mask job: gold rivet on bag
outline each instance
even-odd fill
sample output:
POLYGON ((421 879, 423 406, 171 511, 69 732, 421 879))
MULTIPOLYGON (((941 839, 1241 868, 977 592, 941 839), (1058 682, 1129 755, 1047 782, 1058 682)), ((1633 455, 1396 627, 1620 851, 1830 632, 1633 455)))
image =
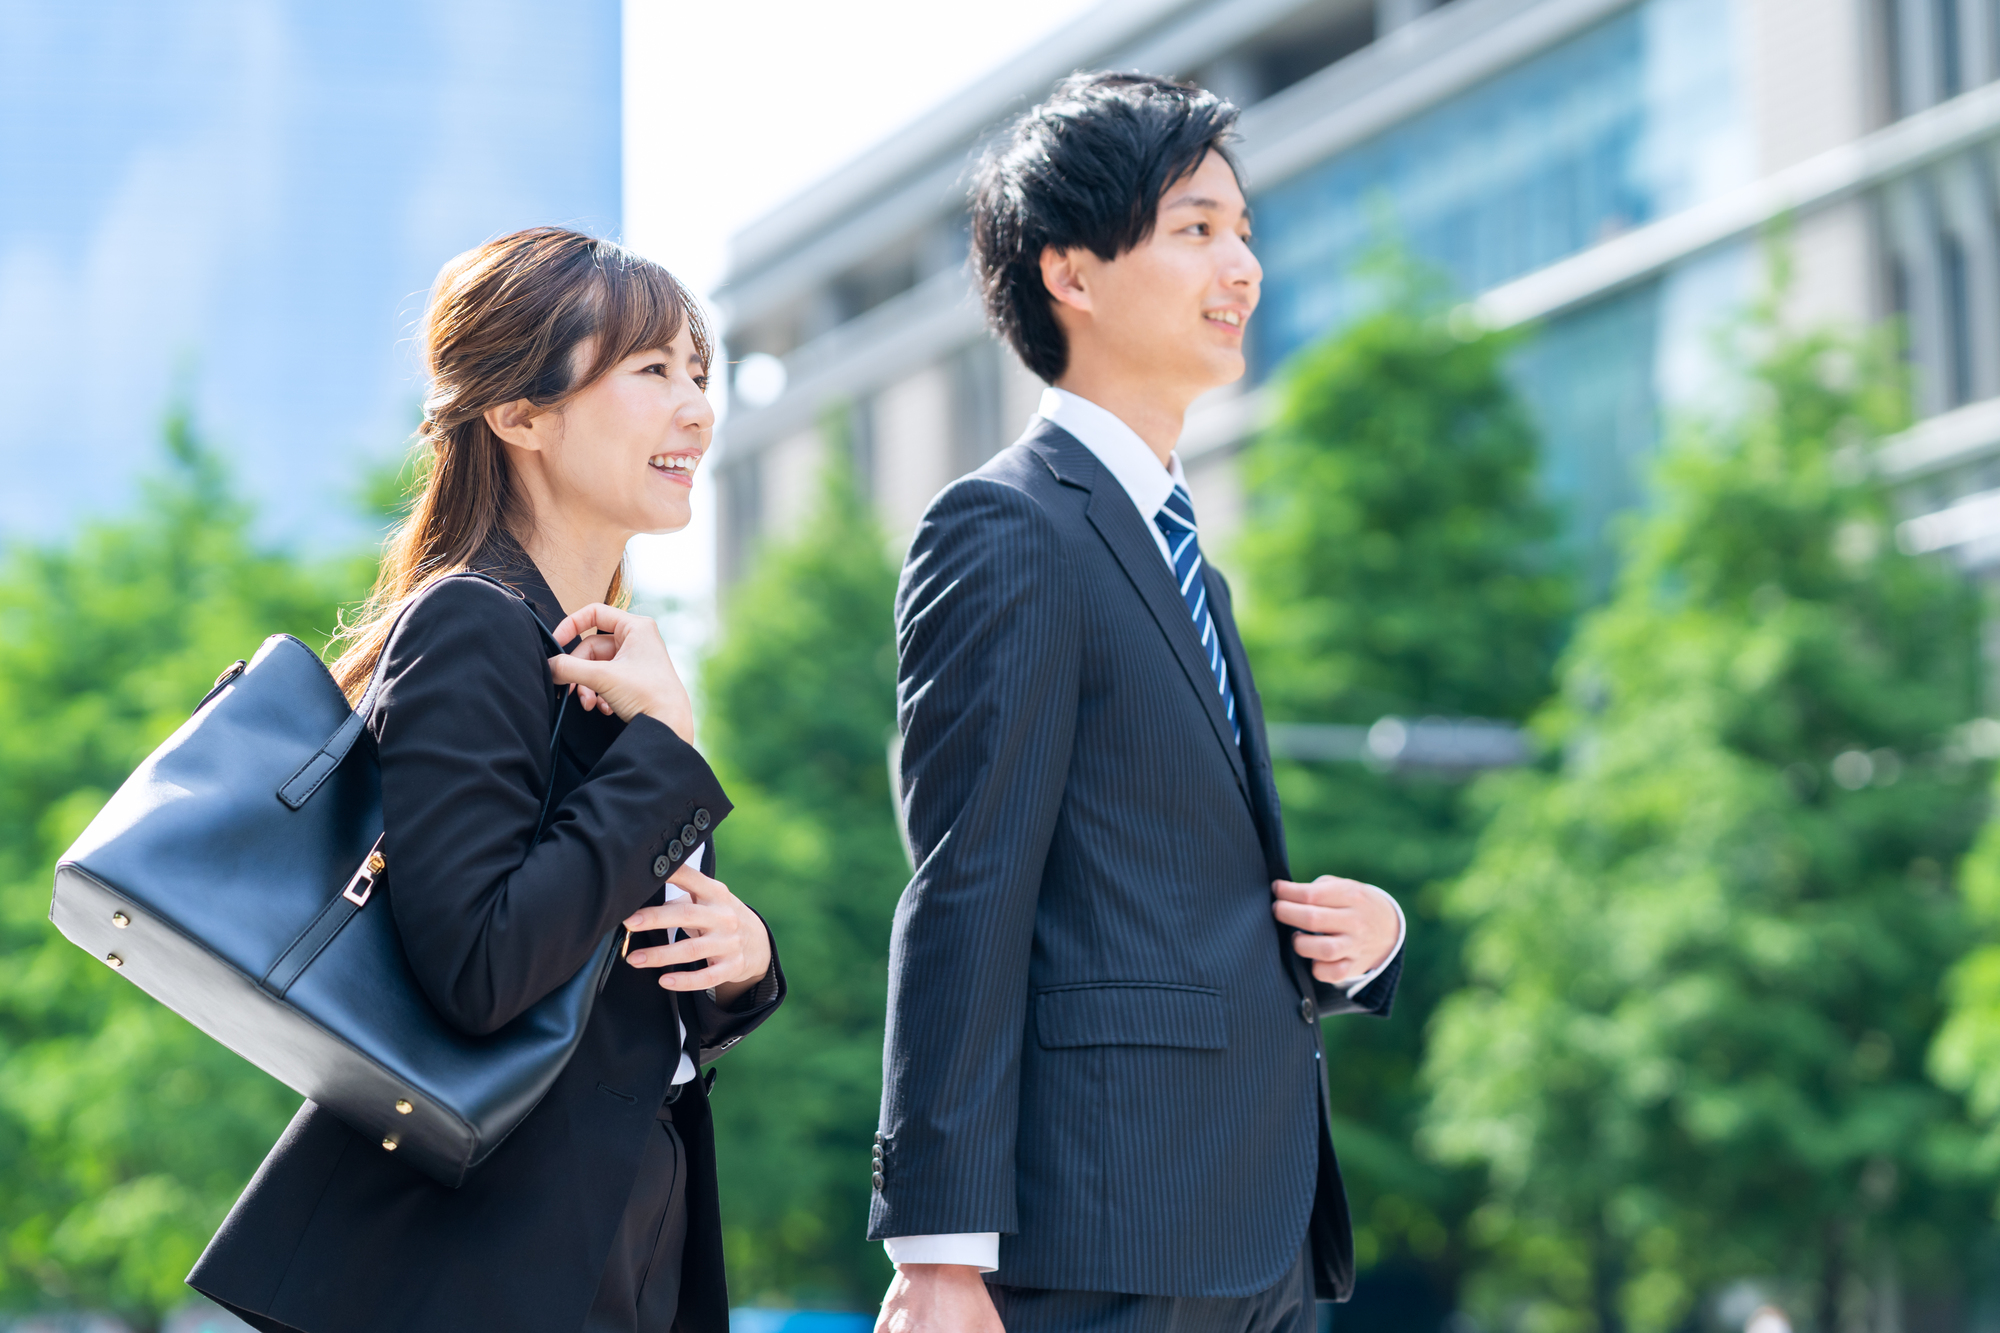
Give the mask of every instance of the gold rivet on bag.
POLYGON ((122 929, 130 925, 130 919, 124 912, 113 912, 111 919, 115 927, 122 929))
POLYGON ((120 956, 114 953, 110 953, 105 956, 107 963, 115 969, 122 968, 124 961, 120 956))
POLYGON ((398 1146, 397 1140, 392 1137, 385 1137, 382 1141, 382 1147, 388 1151, 395 1151, 398 1146))
POLYGON ((380 852, 371 852, 367 860, 367 868, 371 874, 379 874, 386 868, 386 860, 380 852))
POLYGON ((411 1114, 413 1110, 413 1106, 411 1102, 405 1099, 398 1099, 395 1103, 395 1108, 398 1113, 405 1115, 411 1114))

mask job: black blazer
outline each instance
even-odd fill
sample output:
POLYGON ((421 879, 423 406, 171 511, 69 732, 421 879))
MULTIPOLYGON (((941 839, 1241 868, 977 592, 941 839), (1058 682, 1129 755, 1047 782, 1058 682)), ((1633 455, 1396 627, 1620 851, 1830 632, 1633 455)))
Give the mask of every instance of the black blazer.
MULTIPOLYGON (((732 807, 705 760, 663 724, 643 714, 630 724, 571 706, 563 725, 551 813, 541 842, 529 846, 550 772, 550 729, 557 697, 531 607, 552 627, 563 612, 526 557, 499 547, 480 563, 517 592, 474 580, 447 580, 422 594, 386 647, 386 683, 368 726, 382 762, 389 901, 413 969, 440 1014, 469 1033, 491 1033, 573 975, 608 931, 662 893, 654 862, 701 809, 717 824, 732 807)), ((675 995, 657 985, 658 972, 614 965, 574 1056, 543 1101, 459 1190, 436 1185, 308 1100, 265 1161, 188 1277, 191 1285, 259 1325, 325 1333, 392 1333, 403 1330, 557 1333, 583 1324, 647 1139, 679 1062, 675 995)), ((726 1333, 727 1305, 706 1091, 698 1079, 673 1107, 689 1159, 689 1230, 678 1327, 690 1333, 726 1333)), ((681 1002, 690 1053, 707 1062, 762 1022, 783 998, 775 951, 772 972, 735 1013, 698 994, 681 1002)))
POLYGON ((1400 968, 1393 966, 1355 998, 1316 982, 1272 916, 1270 880, 1290 876, 1262 715, 1221 576, 1206 565, 1209 599, 1237 695, 1244 742, 1235 743, 1195 628, 1172 574, 1126 492, 1081 443, 1042 422, 1019 442, 936 498, 914 537, 897 597, 903 788, 917 871, 898 907, 892 940, 880 1175, 869 1235, 1002 1232, 997 1281, 1024 1286, 1189 1297, 1240 1297, 1269 1289, 1290 1271, 1309 1235, 1320 1294, 1343 1298, 1352 1283, 1351 1235, 1326 1121, 1320 1014, 1388 1011, 1400 968))

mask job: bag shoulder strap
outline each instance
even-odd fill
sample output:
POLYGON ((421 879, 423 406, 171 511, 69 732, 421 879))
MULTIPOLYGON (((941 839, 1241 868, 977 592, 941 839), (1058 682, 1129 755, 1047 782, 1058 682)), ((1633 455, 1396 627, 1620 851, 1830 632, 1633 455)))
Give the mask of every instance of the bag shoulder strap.
MULTIPOLYGON (((278 789, 277 796, 289 809, 299 810, 344 760, 364 729, 384 681, 388 644, 414 604, 414 598, 400 610, 387 635, 367 687, 359 701, 321 747, 278 789)), ((551 629, 519 593, 488 574, 467 570, 444 576, 425 587, 424 592, 450 579, 471 578, 492 584, 520 601, 551 646, 555 644, 551 629)), ((553 790, 553 760, 570 691, 565 690, 558 704, 552 727, 550 784, 543 801, 542 820, 546 819, 550 794, 553 790)), ((555 652, 568 651, 556 645, 555 652)), ((536 839, 542 827, 538 821, 536 839)))

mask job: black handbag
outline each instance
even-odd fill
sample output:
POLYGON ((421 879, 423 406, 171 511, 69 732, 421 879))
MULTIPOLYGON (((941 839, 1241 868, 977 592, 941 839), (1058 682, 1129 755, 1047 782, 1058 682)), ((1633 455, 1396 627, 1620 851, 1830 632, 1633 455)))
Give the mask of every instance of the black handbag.
MULTIPOLYGON (((230 668, 184 724, 139 766, 61 859, 56 868, 51 917, 59 931, 224 1045, 443 1185, 458 1186, 537 1105, 572 1056, 613 959, 614 930, 570 981, 490 1036, 471 1036, 448 1025, 429 1003, 407 962, 387 899, 379 760, 363 729, 382 683, 381 665, 354 710, 314 651, 290 635, 274 635, 251 658, 230 668)), ((552 723, 552 760, 569 694, 564 690, 552 723)), ((541 822, 546 823, 552 787, 543 796, 541 822)))

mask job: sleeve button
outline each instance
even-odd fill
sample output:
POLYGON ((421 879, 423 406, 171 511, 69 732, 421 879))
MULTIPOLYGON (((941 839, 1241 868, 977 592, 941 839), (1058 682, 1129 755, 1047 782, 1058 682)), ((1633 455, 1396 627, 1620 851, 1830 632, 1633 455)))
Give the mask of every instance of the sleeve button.
POLYGON ((1300 1003, 1300 1013, 1303 1020, 1309 1023, 1317 1020, 1316 1004, 1312 998, 1308 997, 1302 999, 1300 1003))
POLYGON ((872 1173, 872 1181, 873 1187, 876 1191, 880 1191, 884 1188, 885 1182, 885 1176, 879 1171, 872 1173))
POLYGON ((667 854, 670 861, 677 862, 681 859, 684 853, 683 846, 677 841, 669 843, 667 854))
POLYGON ((667 856, 661 855, 655 858, 652 865, 653 876, 664 880, 671 870, 671 864, 667 856))
POLYGON ((709 811, 704 808, 698 808, 693 815, 693 823, 698 830, 705 831, 711 826, 712 818, 709 811))
POLYGON ((679 836, 681 843, 686 847, 692 848, 697 838, 697 831, 693 824, 688 824, 683 826, 679 836))

